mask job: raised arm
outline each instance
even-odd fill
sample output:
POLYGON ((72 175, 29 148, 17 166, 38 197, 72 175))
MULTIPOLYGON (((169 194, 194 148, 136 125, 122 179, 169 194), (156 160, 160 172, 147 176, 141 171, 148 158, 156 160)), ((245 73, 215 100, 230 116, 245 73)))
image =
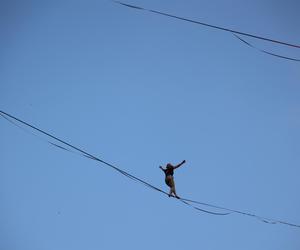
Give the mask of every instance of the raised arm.
POLYGON ((163 171, 165 171, 165 169, 161 166, 158 167, 163 171))
POLYGON ((186 161, 184 159, 182 162, 177 165, 174 166, 174 169, 178 168, 183 165, 186 161))

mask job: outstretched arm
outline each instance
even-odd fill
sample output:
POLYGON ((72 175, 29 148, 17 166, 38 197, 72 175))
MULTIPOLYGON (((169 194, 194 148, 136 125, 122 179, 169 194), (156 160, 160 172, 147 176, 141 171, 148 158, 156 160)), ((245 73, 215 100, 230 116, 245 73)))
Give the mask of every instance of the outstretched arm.
POLYGON ((165 171, 165 169, 161 166, 158 167, 163 171, 165 171))
POLYGON ((177 165, 174 166, 174 169, 178 168, 186 162, 184 159, 182 162, 177 165))

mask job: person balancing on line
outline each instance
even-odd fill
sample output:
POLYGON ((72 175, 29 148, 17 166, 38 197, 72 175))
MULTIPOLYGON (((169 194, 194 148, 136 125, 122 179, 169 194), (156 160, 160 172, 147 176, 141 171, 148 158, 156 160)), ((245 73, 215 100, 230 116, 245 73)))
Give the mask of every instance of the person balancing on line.
POLYGON ((174 170, 178 168, 186 162, 184 159, 182 162, 177 165, 173 166, 172 164, 168 163, 166 166, 166 168, 164 168, 161 166, 158 167, 165 173, 165 182, 170 188, 169 197, 171 197, 173 193, 175 197, 179 199, 179 196, 177 196, 176 192, 174 179, 173 174, 174 174, 174 170))

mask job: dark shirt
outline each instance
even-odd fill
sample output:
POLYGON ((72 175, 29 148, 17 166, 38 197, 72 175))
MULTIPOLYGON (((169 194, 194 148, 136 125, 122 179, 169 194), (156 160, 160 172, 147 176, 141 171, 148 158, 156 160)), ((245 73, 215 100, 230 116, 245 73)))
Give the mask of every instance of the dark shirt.
POLYGON ((163 169, 164 173, 165 173, 166 177, 169 176, 173 176, 174 172, 174 167, 168 167, 165 169, 163 169))

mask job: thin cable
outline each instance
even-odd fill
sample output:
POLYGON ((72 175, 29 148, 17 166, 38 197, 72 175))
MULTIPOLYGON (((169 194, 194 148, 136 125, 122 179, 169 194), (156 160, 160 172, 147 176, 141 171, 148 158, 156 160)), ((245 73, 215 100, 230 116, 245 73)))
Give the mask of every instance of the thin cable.
MULTIPOLYGON (((27 133, 35 137, 44 142, 51 144, 51 145, 69 152, 74 154, 78 154, 78 152, 74 151, 62 146, 48 140, 39 136, 24 128, 1 113, 0 114, 1 116, 9 122, 20 129, 26 133, 27 133)), ((81 154, 79 154, 85 156, 87 155, 81 154)))
POLYGON ((240 210, 231 209, 223 207, 197 201, 189 199, 185 199, 183 198, 182 200, 193 203, 201 205, 207 206, 218 209, 222 209, 226 211, 243 215, 255 218, 265 223, 272 224, 286 224, 290 226, 296 227, 300 227, 300 225, 292 224, 294 223, 289 223, 278 220, 276 220, 260 216, 250 213, 246 212, 238 211, 240 210))
POLYGON ((251 44, 243 39, 239 36, 233 33, 234 36, 242 42, 248 46, 254 49, 259 51, 260 52, 276 57, 283 59, 299 62, 300 62, 300 59, 293 58, 273 53, 267 51, 259 48, 251 44))
POLYGON ((216 29, 232 33, 246 36, 266 41, 283 45, 295 48, 300 49, 300 45, 293 44, 286 42, 265 37, 252 34, 240 31, 227 28, 210 24, 193 20, 166 13, 150 9, 146 9, 146 8, 121 2, 122 1, 117 1, 111 0, 115 3, 131 8, 138 10, 146 11, 165 16, 196 24, 216 29))
POLYGON ((178 199, 183 203, 199 211, 214 215, 229 215, 230 213, 231 212, 219 213, 218 213, 202 209, 193 205, 186 201, 186 199, 180 198, 176 198, 178 199))
MULTIPOLYGON (((255 214, 245 212, 224 207, 218 206, 211 204, 193 200, 184 198, 179 198, 178 200, 191 207, 199 211, 215 215, 227 215, 231 213, 236 213, 242 215, 247 216, 258 219, 266 223, 273 224, 281 224, 295 227, 300 228, 300 225, 295 224, 283 221, 271 219, 259 216, 255 214), (226 211, 226 213, 217 213, 205 210, 195 206, 189 203, 194 203, 200 205, 226 211)), ((105 161, 100 159, 85 151, 50 134, 30 124, 3 111, 0 111, 2 117, 9 121, 11 120, 4 116, 7 116, 41 133, 50 137, 51 138, 56 140, 61 143, 82 153, 82 155, 90 159, 97 161, 106 165, 112 168, 125 176, 142 184, 148 187, 164 194, 168 196, 168 193, 137 177, 105 161)), ((53 145, 65 150, 65 148, 56 144, 50 143, 53 145)))

